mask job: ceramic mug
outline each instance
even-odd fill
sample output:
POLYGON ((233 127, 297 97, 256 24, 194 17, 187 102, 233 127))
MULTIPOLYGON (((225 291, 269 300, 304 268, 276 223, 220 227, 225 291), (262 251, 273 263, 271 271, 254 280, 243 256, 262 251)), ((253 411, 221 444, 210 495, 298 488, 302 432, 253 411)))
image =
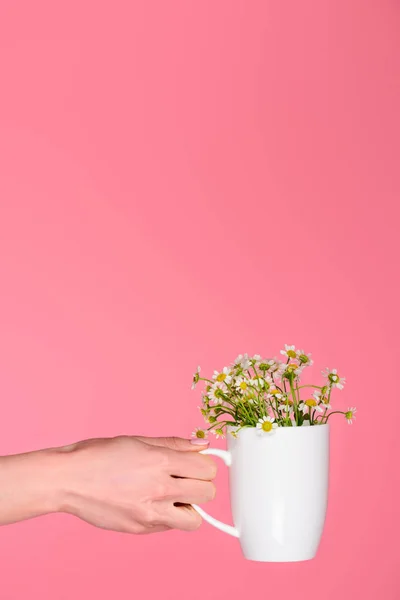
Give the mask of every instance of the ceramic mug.
POLYGON ((210 449, 201 452, 220 457, 230 469, 230 496, 234 526, 225 524, 210 516, 198 505, 193 506, 205 520, 215 527, 239 539, 243 554, 247 559, 268 562, 290 562, 308 560, 314 557, 318 548, 324 525, 327 505, 329 464, 329 424, 304 427, 279 427, 271 434, 260 434, 256 428, 242 428, 235 438, 228 433, 228 450, 210 449))

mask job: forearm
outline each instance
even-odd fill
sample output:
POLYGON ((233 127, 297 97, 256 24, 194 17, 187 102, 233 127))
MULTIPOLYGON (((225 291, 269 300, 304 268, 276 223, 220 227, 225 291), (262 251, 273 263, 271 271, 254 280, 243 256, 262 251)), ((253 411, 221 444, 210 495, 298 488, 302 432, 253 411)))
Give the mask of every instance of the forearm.
POLYGON ((58 511, 62 505, 63 483, 62 472, 63 468, 61 452, 52 449, 11 456, 0 457, 0 526, 58 511))

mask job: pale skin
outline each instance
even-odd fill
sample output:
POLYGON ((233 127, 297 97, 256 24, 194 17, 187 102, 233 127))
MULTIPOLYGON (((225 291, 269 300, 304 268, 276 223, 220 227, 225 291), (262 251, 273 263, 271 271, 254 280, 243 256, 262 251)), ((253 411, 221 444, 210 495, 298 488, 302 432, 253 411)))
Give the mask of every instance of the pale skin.
POLYGON ((0 457, 0 526, 51 513, 62 512, 72 514, 89 523, 100 528, 135 534, 155 533, 175 529, 193 532, 201 525, 201 517, 189 504, 201 504, 212 500, 215 495, 214 479, 216 474, 216 465, 210 457, 198 453, 207 447, 207 440, 187 440, 180 438, 156 438, 122 436, 113 438, 85 440, 69 446, 54 448, 16 455, 0 457))

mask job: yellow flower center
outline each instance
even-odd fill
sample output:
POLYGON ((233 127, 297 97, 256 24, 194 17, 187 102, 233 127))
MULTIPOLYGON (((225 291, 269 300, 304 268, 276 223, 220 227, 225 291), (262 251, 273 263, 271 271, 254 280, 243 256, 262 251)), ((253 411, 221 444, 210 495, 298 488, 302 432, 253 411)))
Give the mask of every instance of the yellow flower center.
POLYGON ((346 419, 352 419, 353 417, 353 412, 351 411, 347 411, 345 414, 346 419))
POLYGON ((196 433, 196 437, 201 439, 205 438, 205 432, 202 430, 198 430, 196 433))
POLYGON ((246 382, 242 381, 243 382, 240 382, 239 386, 242 390, 246 390, 247 388, 248 387, 246 382))
POLYGON ((262 425, 262 430, 266 432, 270 432, 272 429, 272 423, 269 421, 264 421, 262 425))
POLYGON ((290 351, 287 351, 287 356, 291 358, 296 358, 296 352, 292 350, 288 350, 290 351))
POLYGON ((271 395, 275 395, 279 393, 279 390, 277 389, 273 389, 275 390, 271 390, 270 393, 271 395))
POLYGON ((310 407, 314 407, 317 406, 317 402, 313 399, 309 399, 305 401, 305 404, 310 407))
POLYGON ((226 379, 227 375, 224 373, 219 373, 217 377, 216 378, 217 381, 222 382, 226 379))

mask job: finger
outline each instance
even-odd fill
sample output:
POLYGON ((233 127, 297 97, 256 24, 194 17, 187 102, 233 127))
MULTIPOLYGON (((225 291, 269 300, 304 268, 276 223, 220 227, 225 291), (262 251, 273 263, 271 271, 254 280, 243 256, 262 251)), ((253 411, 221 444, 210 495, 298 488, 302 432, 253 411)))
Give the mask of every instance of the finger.
POLYGON ((204 439, 197 438, 190 440, 178 437, 161 437, 155 438, 151 437, 135 436, 138 440, 151 445, 164 447, 178 451, 198 451, 206 448, 209 444, 208 440, 204 439))
POLYGON ((170 527, 166 525, 156 525, 158 526, 149 527, 144 530, 140 533, 140 535, 147 534, 157 533, 169 531, 171 530, 171 527, 170 527))
POLYGON ((203 481, 196 479, 174 479, 171 493, 172 501, 184 504, 201 504, 213 500, 216 493, 215 485, 210 481, 203 481))
POLYGON ((196 479, 210 481, 216 477, 217 469, 216 463, 210 457, 198 453, 178 452, 171 450, 165 449, 164 452, 168 452, 168 457, 167 470, 169 475, 176 477, 180 477, 192 479, 196 479))
POLYGON ((165 524, 171 528, 186 531, 195 531, 200 527, 202 520, 200 516, 191 505, 176 506, 172 505, 167 510, 165 516, 165 524))

